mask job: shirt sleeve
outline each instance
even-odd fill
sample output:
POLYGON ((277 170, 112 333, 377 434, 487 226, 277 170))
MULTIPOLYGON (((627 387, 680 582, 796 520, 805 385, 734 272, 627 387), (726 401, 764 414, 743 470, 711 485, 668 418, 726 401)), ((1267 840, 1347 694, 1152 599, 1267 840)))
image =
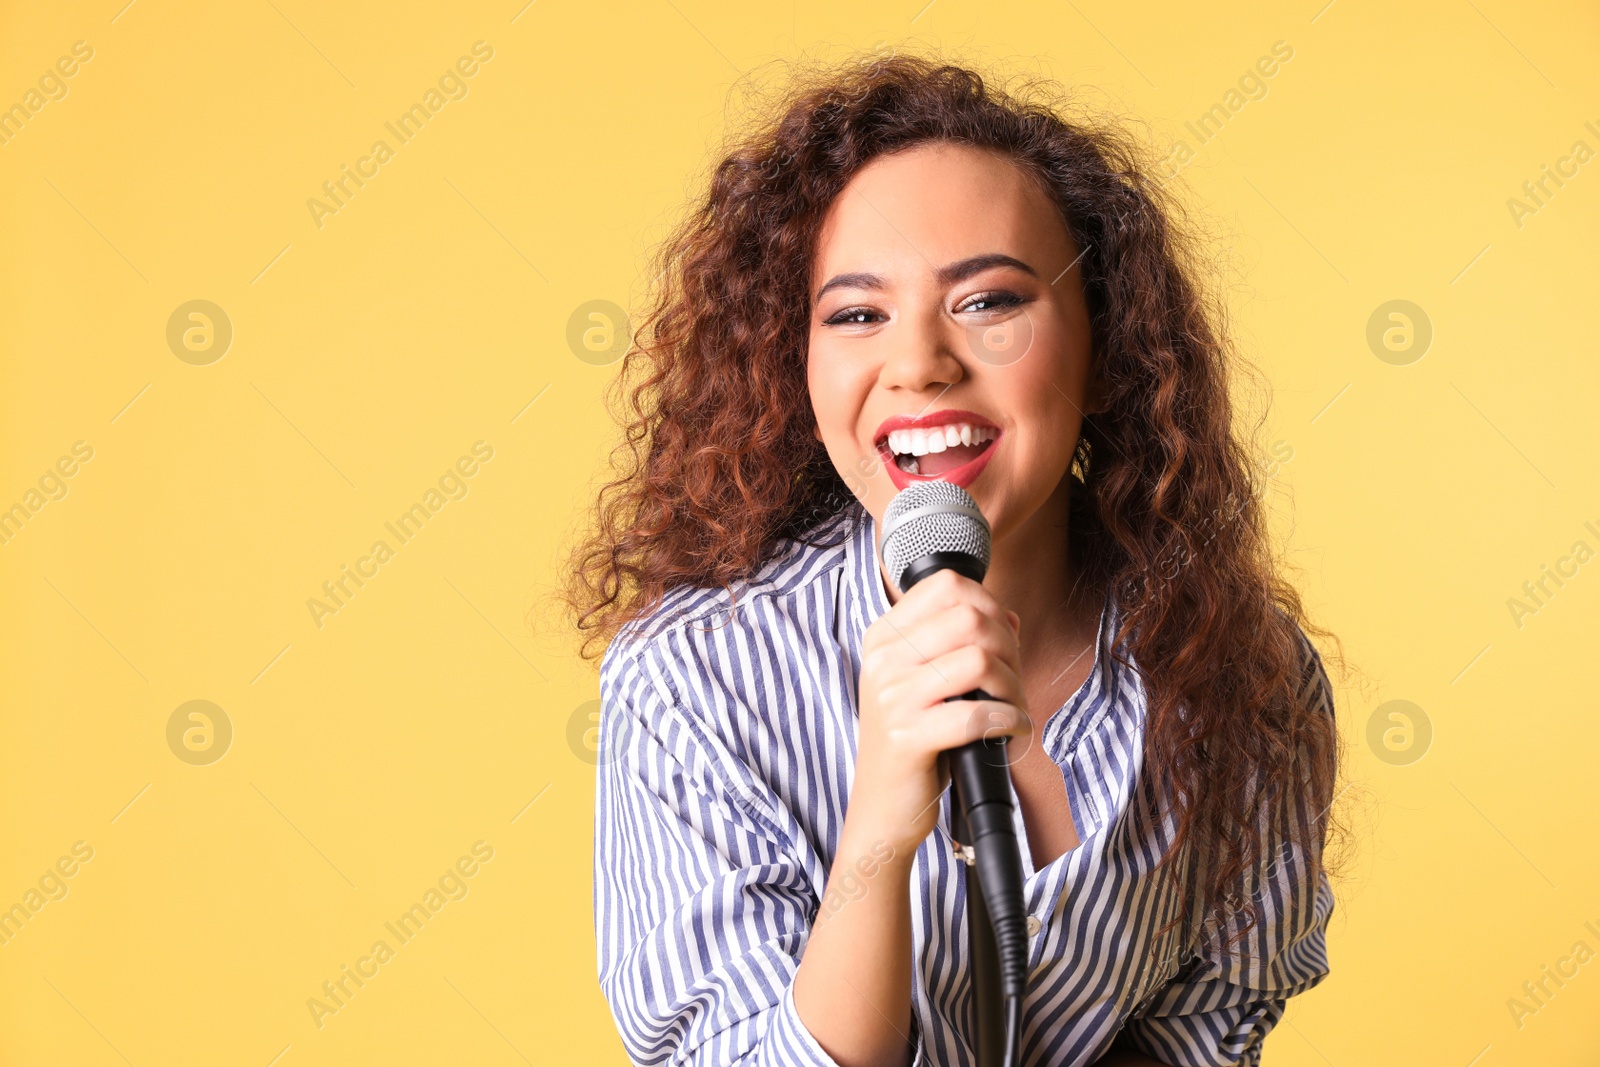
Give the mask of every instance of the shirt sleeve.
POLYGON ((819 900, 794 847, 748 792, 748 773, 728 773, 729 751, 706 733, 704 725, 664 698, 631 653, 602 669, 601 734, 597 787, 594 896, 599 978, 629 1058, 635 1064, 745 1065, 749 1067, 838 1067, 803 1024, 794 1007, 792 984, 819 900))
MULTIPOLYGON (((1123 1028, 1128 1040, 1141 1051, 1176 1067, 1258 1067, 1265 1038, 1281 1018, 1288 999, 1317 985, 1330 973, 1325 934, 1335 901, 1327 876, 1320 870, 1313 880, 1303 850, 1282 842, 1265 865, 1246 879, 1242 894, 1254 903, 1259 917, 1255 928, 1235 945, 1230 956, 1211 949, 1191 956, 1168 982, 1123 1028)), ((1306 657, 1304 681, 1310 706, 1333 716, 1331 689, 1319 657, 1302 635, 1306 657)), ((1235 915, 1217 937, 1226 938, 1246 921, 1235 915)))

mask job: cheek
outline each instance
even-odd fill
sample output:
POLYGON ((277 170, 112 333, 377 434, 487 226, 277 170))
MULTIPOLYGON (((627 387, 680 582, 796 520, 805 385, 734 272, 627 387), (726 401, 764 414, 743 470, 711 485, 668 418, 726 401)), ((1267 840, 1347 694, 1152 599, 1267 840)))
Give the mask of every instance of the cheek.
POLYGON ((824 369, 815 359, 808 363, 807 385, 809 397, 816 425, 815 434, 824 444, 836 439, 837 393, 830 383, 824 369))
POLYGON ((841 437, 854 438, 866 391, 865 381, 860 368, 824 343, 814 343, 809 349, 807 361, 807 381, 809 396, 818 425, 824 435, 842 444, 841 437))
POLYGON ((825 362, 813 348, 806 355, 806 376, 808 393, 814 409, 817 413, 820 422, 824 413, 825 403, 825 389, 826 375, 825 362))
POLYGON ((1013 367, 1017 374, 1009 387, 1018 395, 1018 402, 1047 413, 1051 421, 1066 424, 1065 429, 1072 431, 1089 405, 1088 388, 1090 343, 1086 332, 1059 321, 1048 320, 1040 328, 1033 351, 1013 367))
POLYGON ((1013 462, 1022 469, 1041 471, 1069 466, 1081 428, 1085 402, 1081 366, 1076 360, 1060 358, 1045 348, 1008 367, 996 368, 985 383, 986 397, 1018 427, 1011 454, 1013 462))
POLYGON ((873 371, 858 349, 832 350, 825 342, 810 345, 807 364, 807 386, 817 426, 817 436, 825 448, 833 467, 851 493, 870 507, 883 491, 893 492, 878 455, 867 440, 872 429, 862 425, 866 403, 876 379, 873 371))

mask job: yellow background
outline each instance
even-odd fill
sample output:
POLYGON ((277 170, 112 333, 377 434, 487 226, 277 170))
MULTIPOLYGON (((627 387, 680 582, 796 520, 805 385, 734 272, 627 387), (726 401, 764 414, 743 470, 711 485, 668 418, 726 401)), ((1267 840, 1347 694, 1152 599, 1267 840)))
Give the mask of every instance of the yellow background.
POLYGON ((0 1060, 7 1064, 622 1063, 623 1055, 595 981, 590 872, 594 768, 568 736, 597 679, 535 610, 613 436, 600 393, 617 368, 580 361, 565 341, 568 316, 587 300, 636 301, 646 252, 704 176, 735 78, 775 58, 919 45, 1088 87, 1164 153, 1280 39, 1295 53, 1181 174, 1227 276, 1239 341, 1274 386, 1266 439, 1293 450, 1276 481, 1278 526, 1315 616, 1342 636, 1362 675, 1340 682, 1359 841, 1331 930, 1332 977, 1293 1003, 1266 1048, 1279 1065, 1595 1063, 1600 1051, 1600 962, 1589 962, 1519 1027, 1506 1002, 1600 929, 1594 662, 1600 563, 1588 563, 1519 628, 1506 602, 1599 526, 1594 305, 1600 162, 1589 162, 1519 227, 1506 202, 1581 139, 1600 152, 1599 16, 1592 5, 1470 0, 1219 5, 806 3, 769 10, 705 0, 654 0, 622 6, 515 0, 419 5, 110 1, 4 5, 0 105, 18 101, 78 40, 95 53, 0 151, 0 349, 4 354, 0 508, 19 502, 78 440, 95 453, 0 551, 4 721, 0 744, 0 907, 19 901, 78 840, 95 854, 0 952, 0 1060), (479 840, 495 851, 454 900, 319 1029, 306 1005, 479 840), (494 458, 336 614, 316 625, 306 605, 480 439, 494 458), (495 56, 320 229, 305 206, 480 39, 495 56), (173 310, 198 298, 224 308, 235 335, 224 358, 202 367, 179 360, 165 340, 173 310), (1435 333, 1423 359, 1397 367, 1368 349, 1367 319, 1394 298, 1420 305, 1435 333), (195 767, 168 748, 167 720, 190 699, 220 705, 235 733, 223 759, 195 767), (1391 698, 1422 707, 1435 736, 1422 760, 1386 763, 1366 741, 1369 717, 1391 698))

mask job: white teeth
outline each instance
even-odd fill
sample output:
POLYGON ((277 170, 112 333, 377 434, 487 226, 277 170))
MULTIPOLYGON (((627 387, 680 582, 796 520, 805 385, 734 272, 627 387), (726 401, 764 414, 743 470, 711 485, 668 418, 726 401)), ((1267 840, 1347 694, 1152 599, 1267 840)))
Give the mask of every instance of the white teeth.
POLYGON ((976 445, 992 440, 997 436, 997 431, 991 428, 959 423, 940 426, 927 429, 920 428, 891 431, 886 442, 894 455, 924 456, 930 453, 937 453, 958 445, 976 445))

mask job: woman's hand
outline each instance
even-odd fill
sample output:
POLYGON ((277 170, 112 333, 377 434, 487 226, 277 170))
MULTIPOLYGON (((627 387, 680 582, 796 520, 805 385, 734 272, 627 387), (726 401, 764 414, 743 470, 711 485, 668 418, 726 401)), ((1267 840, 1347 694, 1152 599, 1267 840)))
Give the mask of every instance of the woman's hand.
POLYGON ((859 694, 860 717, 855 778, 828 885, 852 887, 819 910, 795 980, 794 1004, 804 1024, 833 1059, 846 1067, 908 1064, 911 1058, 912 941, 908 882, 914 855, 935 824, 948 776, 941 753, 983 737, 1031 735, 1020 676, 1019 620, 978 583, 947 570, 918 583, 868 629, 863 639, 859 694), (994 700, 945 702, 974 689, 984 689, 994 700))
POLYGON ((978 583, 948 569, 919 582, 865 631, 859 689, 860 717, 856 772, 846 820, 861 839, 886 841, 898 855, 911 855, 934 827, 949 774, 941 753, 984 737, 1031 737, 1032 726, 1020 677, 1019 620, 978 583), (974 689, 981 689, 995 699, 945 702, 974 689))

